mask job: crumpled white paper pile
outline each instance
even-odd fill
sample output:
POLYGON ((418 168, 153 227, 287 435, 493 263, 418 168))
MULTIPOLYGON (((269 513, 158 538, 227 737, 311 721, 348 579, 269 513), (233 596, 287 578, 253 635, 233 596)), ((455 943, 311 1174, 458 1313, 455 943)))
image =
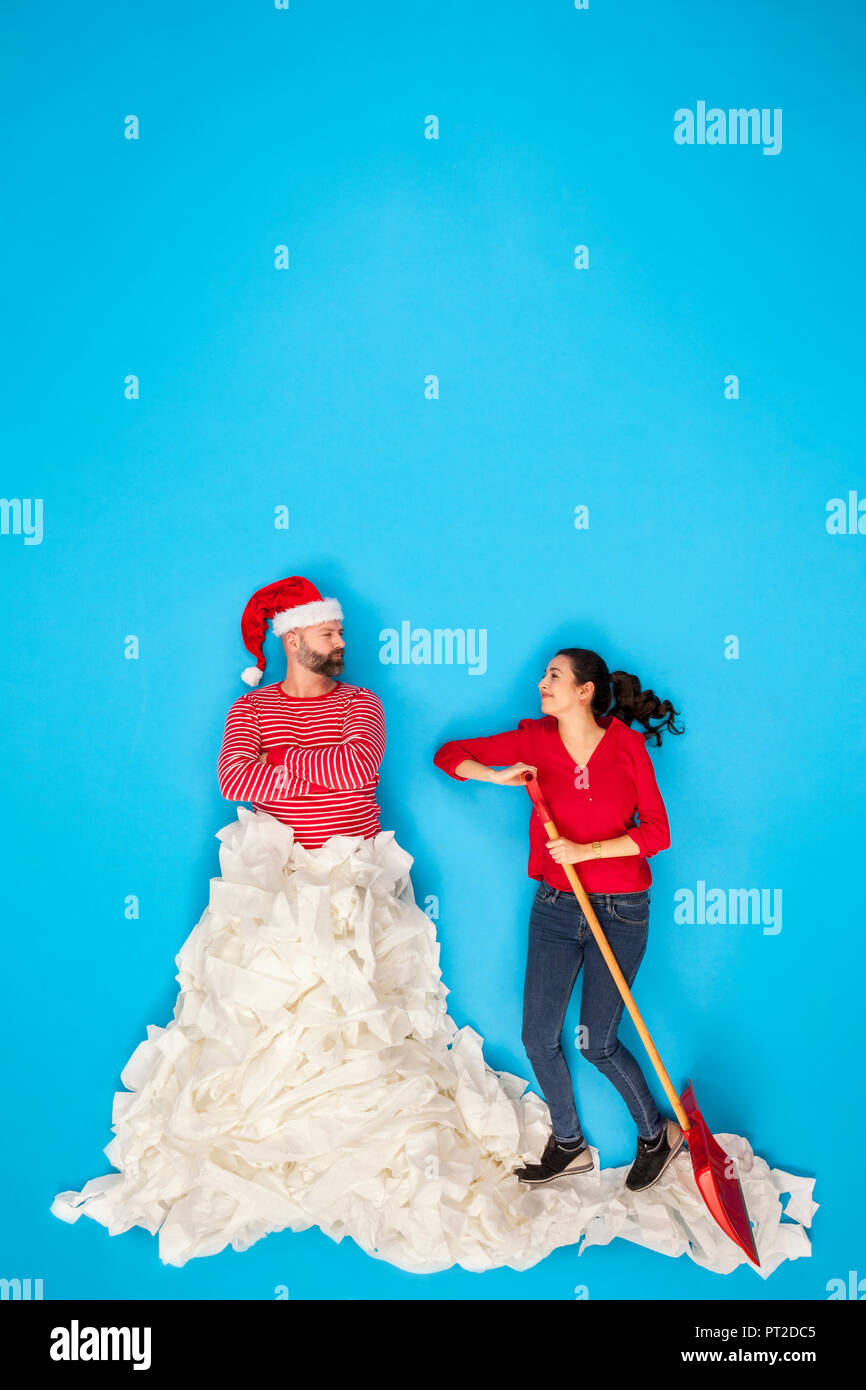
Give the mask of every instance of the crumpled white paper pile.
MULTIPOLYGON (((318 1226, 336 1242, 349 1235, 368 1254, 411 1272, 531 1267, 560 1245, 606 1245, 616 1236, 725 1274, 749 1261, 712 1220, 698 1192, 685 1146, 659 1183, 644 1193, 629 1193, 620 1167, 594 1171, 534 1189, 520 1183, 511 1169, 539 1157, 551 1128, 546 1104, 517 1076, 488 1068, 477 1031, 457 1027, 448 1015, 434 924, 412 901, 410 857, 387 831, 370 840, 336 836, 318 851, 296 845, 291 828, 269 815, 240 807, 236 821, 219 831, 221 876, 211 880, 209 905, 177 956, 179 994, 170 1024, 151 1027, 120 1075, 126 1090, 115 1094, 107 1157, 117 1171, 55 1196, 51 1212, 70 1223, 84 1213, 116 1235, 137 1224, 158 1235, 160 1259, 174 1266, 231 1246, 242 1251, 269 1232, 318 1226)), ((719 1144, 736 1158, 765 1279, 782 1261, 809 1255, 813 1180, 770 1168, 740 1136, 718 1134, 719 1144)))

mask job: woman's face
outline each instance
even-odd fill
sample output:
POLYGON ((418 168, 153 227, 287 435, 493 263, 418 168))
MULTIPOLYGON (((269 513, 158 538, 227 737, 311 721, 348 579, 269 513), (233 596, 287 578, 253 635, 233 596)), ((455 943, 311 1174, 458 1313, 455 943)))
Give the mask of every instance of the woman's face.
POLYGON ((556 656, 548 663, 543 677, 538 684, 542 714, 557 717, 574 710, 591 698, 594 686, 590 681, 578 688, 569 659, 564 656, 556 656))

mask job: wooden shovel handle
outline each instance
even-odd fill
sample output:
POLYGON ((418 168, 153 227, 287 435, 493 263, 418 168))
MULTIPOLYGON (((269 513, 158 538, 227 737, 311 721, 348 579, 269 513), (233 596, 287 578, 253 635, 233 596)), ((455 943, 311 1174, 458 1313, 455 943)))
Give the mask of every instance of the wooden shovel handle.
MULTIPOLYGON (((636 1004, 623 974, 584 889, 572 864, 562 864, 573 891, 579 901, 594 936, 660 1080, 682 1130, 687 1132, 691 1127, 691 1123, 684 1109, 636 1004)), ((544 820, 544 827, 549 839, 561 838, 553 820, 544 820)))

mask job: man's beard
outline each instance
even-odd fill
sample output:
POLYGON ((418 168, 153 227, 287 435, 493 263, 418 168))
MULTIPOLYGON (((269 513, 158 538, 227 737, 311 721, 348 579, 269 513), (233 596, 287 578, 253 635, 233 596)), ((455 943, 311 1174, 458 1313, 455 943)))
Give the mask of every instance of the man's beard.
POLYGON ((297 659, 299 664, 312 671, 331 677, 338 675, 344 669, 344 658, 343 651, 322 654, 312 651, 301 634, 297 659))

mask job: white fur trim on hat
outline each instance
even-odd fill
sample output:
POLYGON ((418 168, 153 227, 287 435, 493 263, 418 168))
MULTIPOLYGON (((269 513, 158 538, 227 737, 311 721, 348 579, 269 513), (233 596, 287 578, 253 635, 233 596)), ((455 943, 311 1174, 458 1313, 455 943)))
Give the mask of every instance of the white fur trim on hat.
POLYGON ((339 602, 334 598, 325 598, 296 606, 274 615, 271 621, 274 634, 280 636, 294 629, 342 619, 343 615, 339 602))
POLYGON ((263 672, 256 666, 251 666, 244 669, 241 674, 242 680, 251 687, 256 685, 260 682, 263 672))

